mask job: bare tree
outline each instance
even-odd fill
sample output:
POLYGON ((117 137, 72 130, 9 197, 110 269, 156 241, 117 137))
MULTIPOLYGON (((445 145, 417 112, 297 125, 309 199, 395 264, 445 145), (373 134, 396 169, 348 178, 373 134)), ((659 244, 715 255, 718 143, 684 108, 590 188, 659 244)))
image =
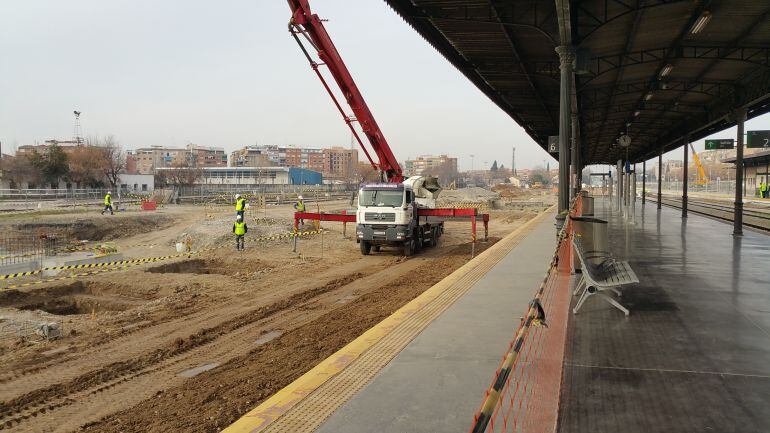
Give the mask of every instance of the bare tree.
POLYGON ((3 174, 3 177, 9 180, 12 188, 21 188, 22 183, 26 181, 32 183, 39 183, 42 179, 42 175, 38 169, 33 164, 29 157, 21 154, 16 156, 4 156, 0 162, 0 168, 3 174))
POLYGON ((380 180, 380 174, 368 162, 360 162, 355 166, 353 176, 356 182, 360 183, 367 182, 375 182, 380 180))
POLYGON ((69 170, 67 177, 70 181, 76 183, 80 187, 86 186, 94 188, 104 186, 105 174, 108 164, 105 153, 102 148, 89 146, 78 146, 70 151, 68 156, 69 170))
POLYGON ((203 170, 197 167, 194 162, 186 161, 174 165, 171 170, 165 170, 167 182, 172 185, 179 186, 190 186, 196 183, 203 175, 203 170))
POLYGON ((126 155, 122 148, 113 135, 108 135, 102 140, 101 144, 106 162, 104 169, 104 173, 113 188, 118 187, 119 178, 120 174, 126 169, 126 155))

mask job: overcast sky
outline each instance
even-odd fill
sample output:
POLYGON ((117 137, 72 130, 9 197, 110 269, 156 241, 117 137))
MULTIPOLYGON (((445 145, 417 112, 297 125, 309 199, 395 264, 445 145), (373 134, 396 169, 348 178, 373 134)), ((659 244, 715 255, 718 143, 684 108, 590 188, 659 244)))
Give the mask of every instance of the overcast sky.
MULTIPOLYGON (((5 154, 15 145, 31 144, 49 139, 70 139, 73 134, 73 109, 81 111, 84 136, 113 134, 128 149, 144 146, 197 144, 220 146, 229 151, 250 144, 292 144, 302 146, 350 145, 350 133, 286 29, 290 11, 285 0, 163 0, 27 0, 0 2, 0 136, 5 154)), ((473 153, 475 168, 488 167, 495 159, 509 167, 512 147, 517 147, 517 168, 539 165, 548 157, 522 130, 402 20, 382 1, 316 0, 312 3, 317 14, 330 20, 326 25, 400 162, 419 155, 444 153, 458 157, 461 170, 470 168, 473 153)), ((752 129, 770 129, 770 115, 749 123, 752 129)), ((735 134, 726 132, 716 136, 729 137, 735 134)))

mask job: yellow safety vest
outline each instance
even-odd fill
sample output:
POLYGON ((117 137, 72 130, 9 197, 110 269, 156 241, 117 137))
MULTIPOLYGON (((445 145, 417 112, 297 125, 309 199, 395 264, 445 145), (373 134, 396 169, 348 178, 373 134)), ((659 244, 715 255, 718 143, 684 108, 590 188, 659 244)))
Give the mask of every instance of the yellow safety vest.
POLYGON ((246 200, 242 198, 241 198, 237 200, 235 209, 237 210, 235 211, 243 211, 245 207, 245 202, 246 200))
POLYGON ((297 203, 297 207, 296 208, 298 212, 305 212, 305 205, 302 201, 298 201, 297 203))
POLYGON ((768 186, 767 184, 763 182, 760 186, 760 191, 764 192, 768 190, 768 186))
POLYGON ((104 205, 106 206, 111 205, 111 196, 110 194, 106 194, 104 198, 104 205))
POLYGON ((235 234, 238 235, 245 235, 246 231, 246 222, 235 222, 235 234))

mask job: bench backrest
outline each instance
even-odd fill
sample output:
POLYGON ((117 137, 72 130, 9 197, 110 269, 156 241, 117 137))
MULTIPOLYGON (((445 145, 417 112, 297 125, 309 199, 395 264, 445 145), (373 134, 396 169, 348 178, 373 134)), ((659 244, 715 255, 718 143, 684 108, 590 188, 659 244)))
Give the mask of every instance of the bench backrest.
POLYGON ((572 238, 572 242, 582 267, 583 271, 588 273, 591 278, 596 281, 603 280, 605 276, 605 273, 601 266, 595 264, 587 259, 585 250, 583 246, 581 237, 575 234, 572 238))

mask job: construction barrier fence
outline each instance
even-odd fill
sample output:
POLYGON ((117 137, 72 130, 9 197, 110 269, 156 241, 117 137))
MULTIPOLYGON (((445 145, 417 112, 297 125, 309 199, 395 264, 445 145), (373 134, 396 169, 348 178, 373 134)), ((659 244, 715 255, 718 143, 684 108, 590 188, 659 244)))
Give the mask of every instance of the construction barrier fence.
MULTIPOLYGON (((486 391, 482 405, 475 414, 469 432, 474 433, 509 432, 552 433, 556 431, 558 412, 571 294, 569 290, 571 255, 569 239, 572 227, 568 219, 558 234, 556 248, 546 272, 530 303, 526 313, 508 346, 495 373, 492 383, 486 391)), ((579 211, 581 198, 577 198, 570 211, 579 211)))
MULTIPOLYGON (((22 272, 4 275, 0 275, 0 280, 12 279, 40 274, 46 271, 56 271, 75 270, 91 268, 103 268, 93 271, 31 281, 22 282, 12 285, 0 288, 0 291, 13 289, 68 279, 93 275, 100 273, 121 270, 133 266, 149 263, 191 256, 220 249, 230 247, 223 245, 221 246, 211 247, 193 251, 163 256, 131 259, 108 262, 47 267, 32 271, 22 272)), ((305 237, 317 234, 322 234, 324 230, 313 230, 309 231, 302 231, 283 233, 266 236, 247 238, 247 242, 262 242, 274 240, 305 237)))

